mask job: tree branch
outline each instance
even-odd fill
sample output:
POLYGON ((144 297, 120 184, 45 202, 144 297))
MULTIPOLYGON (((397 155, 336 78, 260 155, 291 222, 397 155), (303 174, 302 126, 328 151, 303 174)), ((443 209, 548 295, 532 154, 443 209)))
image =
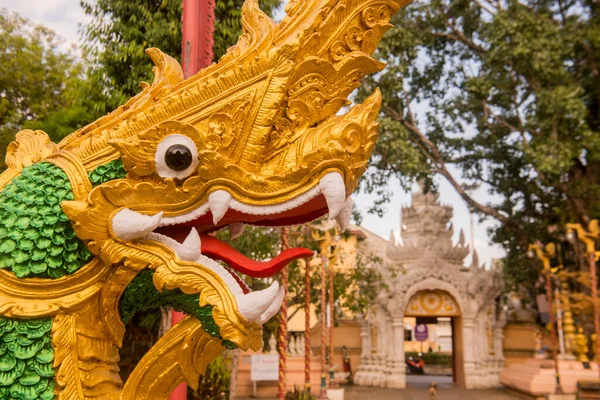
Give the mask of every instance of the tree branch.
POLYGON ((565 15, 565 11, 561 0, 558 0, 559 9, 562 21, 562 24, 564 27, 566 19, 565 15))
POLYGON ((409 116, 412 121, 409 121, 403 118, 397 119, 398 113, 391 114, 392 117, 400 122, 411 132, 417 137, 418 141, 422 143, 429 151, 427 155, 429 159, 433 162, 439 173, 445 177, 467 204, 476 209, 482 213, 493 217, 505 224, 513 223, 508 216, 502 214, 493 208, 482 204, 474 200, 456 180, 446 167, 445 162, 443 157, 437 148, 420 130, 414 123, 414 118, 412 112, 409 110, 409 116))
POLYGON ((483 105, 484 111, 484 115, 488 115, 490 116, 500 124, 504 126, 514 132, 521 132, 519 133, 524 134, 523 130, 511 124, 503 118, 493 112, 484 100, 483 105))
POLYGON ((544 173, 540 171, 534 166, 534 168, 538 174, 541 180, 547 184, 547 185, 552 186, 565 195, 568 201, 573 207, 573 209, 578 218, 583 224, 587 226, 591 219, 584 203, 581 199, 575 197, 570 193, 569 189, 565 183, 557 180, 553 181, 549 180, 544 173))
POLYGON ((450 21, 450 20, 444 12, 445 17, 444 20, 445 25, 453 32, 455 36, 451 35, 448 35, 449 38, 456 37, 458 41, 464 44, 473 50, 481 54, 485 52, 484 48, 478 45, 466 36, 465 36, 463 32, 456 28, 450 21))
POLYGON ((434 31, 433 36, 446 38, 456 42, 462 43, 466 45, 479 53, 483 53, 484 49, 470 41, 470 40, 465 41, 459 37, 451 34, 450 33, 440 32, 435 32, 434 31))
POLYGON ((594 53, 590 46, 588 42, 584 40, 582 44, 582 46, 587 57, 586 57, 590 66, 592 73, 597 78, 600 74, 594 60, 594 53))
MULTIPOLYGON (((564 195, 572 206, 578 218, 584 225, 588 225, 591 219, 584 203, 582 200, 575 197, 571 194, 567 185, 559 180, 555 180, 553 181, 548 178, 545 173, 541 171, 534 164, 530 164, 535 171, 543 184, 549 186, 553 187, 564 195)), ((524 138, 522 142, 525 149, 530 145, 524 138)))

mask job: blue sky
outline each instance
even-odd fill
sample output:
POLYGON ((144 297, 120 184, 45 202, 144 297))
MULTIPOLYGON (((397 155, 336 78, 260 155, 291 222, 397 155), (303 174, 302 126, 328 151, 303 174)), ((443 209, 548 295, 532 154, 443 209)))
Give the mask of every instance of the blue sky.
MULTIPOLYGON (((79 33, 80 25, 90 21, 83 12, 78 0, 0 0, 0 8, 5 8, 18 13, 35 23, 42 24, 52 29, 59 35, 65 39, 65 49, 73 44, 78 45, 80 41, 79 33)), ((400 227, 400 207, 410 204, 410 194, 403 191, 397 180, 390 180, 389 187, 392 193, 392 201, 387 207, 387 211, 383 218, 365 213, 366 209, 373 203, 374 197, 364 194, 355 196, 355 207, 364 212, 363 227, 385 238, 389 237, 391 231, 398 231, 400 227)), ((468 240, 470 240, 470 223, 469 212, 466 205, 449 184, 443 179, 439 178, 440 202, 451 205, 454 209, 454 216, 452 221, 455 232, 455 241, 462 227, 468 240)), ((485 263, 489 266, 492 258, 501 258, 505 252, 498 246, 490 246, 486 230, 495 223, 492 219, 479 223, 476 218, 475 241, 480 261, 485 263)), ((499 201, 488 193, 482 188, 475 192, 475 198, 479 201, 486 203, 499 201)), ((456 178, 460 176, 455 173, 456 178)))

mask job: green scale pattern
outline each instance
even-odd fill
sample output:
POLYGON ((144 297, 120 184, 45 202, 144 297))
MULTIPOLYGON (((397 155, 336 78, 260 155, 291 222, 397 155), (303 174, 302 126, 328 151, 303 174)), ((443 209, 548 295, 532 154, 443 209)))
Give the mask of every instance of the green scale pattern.
POLYGON ((45 162, 41 162, 22 169, 24 170, 0 191, 0 267, 11 271, 19 278, 37 277, 54 279, 73 273, 88 262, 92 255, 81 240, 77 238, 71 224, 62 210, 60 203, 65 200, 73 200, 72 188, 66 174, 55 165, 45 162))
POLYGON ((47 318, 30 320, 16 320, 0 318, 0 399, 43 400, 54 399, 54 378, 55 372, 52 366, 54 354, 51 343, 51 334, 52 320, 47 318))
MULTIPOLYGON (((180 289, 158 291, 155 286, 152 279, 154 271, 148 270, 144 270, 128 285, 121 299, 120 308, 120 312, 123 323, 128 323, 137 311, 169 306, 175 310, 180 311, 195 317, 200 321, 203 328, 211 337, 221 338, 219 328, 214 321, 212 317, 212 306, 208 305, 203 307, 199 306, 199 296, 185 294, 180 289)), ((222 340, 223 346, 228 349, 235 349, 236 345, 232 342, 227 340, 222 340)))
POLYGON ((113 161, 109 162, 98 167, 92 171, 88 175, 93 188, 105 182, 115 179, 125 178, 127 174, 122 163, 121 158, 113 161))

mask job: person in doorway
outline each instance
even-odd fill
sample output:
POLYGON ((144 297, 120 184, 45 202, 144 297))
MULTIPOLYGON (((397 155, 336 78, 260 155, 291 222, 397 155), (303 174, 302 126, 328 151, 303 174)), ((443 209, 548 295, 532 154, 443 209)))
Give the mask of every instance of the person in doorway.
POLYGON ((437 400, 437 392, 436 383, 434 382, 432 382, 429 388, 428 394, 429 396, 429 400, 437 400))
POLYGON ((352 374, 350 362, 350 359, 348 351, 345 345, 342 347, 343 359, 343 364, 344 372, 347 373, 347 383, 352 383, 352 374))

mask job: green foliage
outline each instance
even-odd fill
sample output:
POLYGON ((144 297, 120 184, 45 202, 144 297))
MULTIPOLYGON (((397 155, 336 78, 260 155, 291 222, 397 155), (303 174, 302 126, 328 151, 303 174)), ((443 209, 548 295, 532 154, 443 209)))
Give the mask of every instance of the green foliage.
POLYGON ((294 387, 294 391, 293 392, 289 391, 285 394, 285 400, 316 400, 315 396, 303 390, 300 390, 296 387, 294 387))
POLYGON ((213 361, 208 366, 205 374, 201 376, 199 381, 198 390, 194 391, 188 389, 190 399, 207 400, 225 400, 229 399, 229 392, 231 380, 231 373, 232 361, 227 353, 223 356, 218 357, 213 361))
MULTIPOLYGON (((379 293, 389 289, 382 275, 379 271, 382 261, 379 257, 356 254, 357 259, 352 268, 341 269, 337 265, 333 278, 334 285, 333 290, 335 317, 349 317, 359 314, 365 315, 379 293)), ((304 308, 306 286, 305 281, 305 270, 295 262, 289 266, 289 286, 288 305, 297 307, 295 312, 301 312, 304 308)), ((315 305, 318 313, 321 309, 321 289, 322 283, 320 269, 323 267, 319 264, 315 266, 310 266, 310 291, 311 303, 315 305)), ((329 273, 327 273, 325 284, 329 285, 329 273)))
POLYGON ((82 80, 83 66, 76 58, 72 51, 61 50, 62 41, 50 30, 42 26, 36 25, 21 17, 4 9, 0 9, 0 86, 0 170, 4 169, 5 150, 18 131, 25 128, 45 130, 55 142, 88 121, 92 117, 84 106, 76 101, 82 80))
MULTIPOLYGON (((226 230, 222 230, 217 233, 217 238, 228 243, 237 250, 249 257, 256 260, 261 260, 270 259, 276 256, 280 251, 281 230, 277 228, 265 228, 261 227, 247 226, 242 235, 233 241, 229 240, 229 232, 226 230)), ((269 280, 252 278, 244 275, 243 279, 253 291, 265 289, 270 285, 269 280)), ((276 332, 279 325, 278 318, 273 318, 263 325, 263 342, 267 344, 271 333, 276 332)))
POLYGON ((42 162, 27 167, 0 191, 0 267, 11 270, 18 278, 35 277, 56 279, 76 271, 91 259, 91 254, 84 244, 76 236, 72 226, 60 205, 61 201, 74 199, 70 183, 67 176, 62 170, 50 163, 42 162))
POLYGON ((0 398, 5 399, 40 400, 47 400, 54 399, 54 376, 55 372, 53 368, 54 355, 51 342, 51 336, 52 320, 48 318, 28 320, 16 320, 5 318, 0 318, 0 371, 0 398))
MULTIPOLYGON (((81 4, 86 14, 93 19, 84 28, 87 55, 94 63, 89 73, 88 91, 94 94, 94 111, 99 115, 111 111, 139 92, 139 86, 142 81, 151 82, 153 78, 151 61, 144 53, 146 48, 155 47, 180 60, 182 37, 182 0, 100 0, 94 1, 82 0, 81 4)), ((224 54, 227 48, 236 43, 238 37, 241 32, 241 6, 244 0, 216 0, 215 11, 214 54, 216 60, 224 54)), ((269 14, 280 4, 280 0, 266 0, 261 2, 263 9, 269 14)))
POLYGON ((598 66, 600 62, 600 17, 596 3, 580 0, 423 0, 409 5, 393 19, 395 27, 386 35, 376 55, 389 64, 383 73, 367 78, 361 97, 378 85, 384 94, 381 137, 377 145, 369 175, 363 184, 363 189, 380 192, 385 197, 384 187, 390 176, 398 176, 406 187, 413 179, 428 178, 431 189, 431 177, 437 173, 443 175, 482 218, 493 217, 502 223, 492 231, 493 240, 503 245, 508 253, 505 270, 512 287, 524 283, 533 289, 538 273, 538 265, 524 258, 527 244, 536 240, 557 240, 564 231, 559 229, 549 234, 547 226, 574 221, 585 222, 600 215, 600 85, 598 66), (490 204, 478 203, 462 189, 453 174, 454 169, 466 183, 481 182, 498 201, 490 204))
POLYGON ((380 271, 385 270, 393 279, 400 271, 396 265, 383 265, 384 261, 380 257, 370 254, 366 254, 357 253, 354 267, 343 273, 336 274, 334 278, 334 293, 336 286, 340 288, 339 294, 335 294, 341 307, 347 309, 353 314, 358 314, 367 315, 375 300, 378 295, 383 292, 389 292, 390 288, 387 283, 389 280, 384 277, 380 271))
MULTIPOLYGON (((337 271, 334 275, 334 285, 335 311, 338 317, 343 317, 342 312, 359 313, 366 315, 367 309, 380 291, 388 289, 376 266, 381 264, 382 260, 376 257, 358 255, 354 267, 343 271, 337 271)), ((229 235, 226 229, 217 233, 219 239, 230 243, 236 249, 249 257, 257 260, 270 259, 281 252, 281 228, 266 228, 247 226, 243 235, 233 241, 229 241, 229 235)), ((294 307, 295 311, 290 318, 298 312, 303 312, 305 300, 305 270, 299 266, 299 262, 293 262, 288 267, 288 307, 294 307)), ((290 247, 306 247, 318 253, 320 245, 311 238, 310 230, 315 228, 309 225, 290 229, 290 247)), ((311 267, 310 280, 310 295, 311 303, 316 305, 318 312, 321 308, 321 299, 320 294, 321 282, 320 265, 311 267)), ((263 339, 266 344, 270 336, 278 331, 279 323, 279 318, 273 318, 263 326, 263 339)), ((244 275, 244 279, 253 291, 265 289, 270 284, 270 280, 251 278, 244 275)), ((279 276, 273 279, 280 280, 279 276)))
MULTIPOLYGON (((343 240, 348 237, 335 237, 336 231, 330 230, 333 239, 331 251, 337 254, 337 261, 334 260, 333 290, 334 308, 334 318, 351 318, 358 314, 366 315, 378 294, 389 289, 380 271, 386 269, 395 274, 395 270, 391 265, 381 269, 382 261, 379 257, 357 253, 353 255, 345 254, 343 246, 336 244, 336 240, 343 240), (346 258, 356 256, 352 265, 341 266, 346 258)), ((295 308, 294 312, 289 316, 290 320, 297 312, 304 312, 306 285, 305 275, 307 271, 294 261, 289 267, 288 305, 295 308)), ((319 220, 312 224, 292 229, 290 235, 290 246, 302 246, 315 251, 316 257, 320 259, 320 243, 314 240, 311 233, 319 224, 319 220)), ((321 274, 322 263, 314 263, 309 260, 308 264, 310 279, 310 302, 316 306, 316 310, 319 314, 322 308, 321 299, 321 289, 322 285, 321 274)), ((326 277, 327 292, 329 293, 329 273, 327 270, 326 277)), ((328 296, 325 303, 330 304, 328 296)))
POLYGON ((448 354, 432 352, 427 352, 419 354, 419 352, 405 352, 405 360, 409 360, 410 356, 414 359, 421 358, 425 362, 425 366, 430 365, 445 365, 449 366, 452 365, 452 355, 448 354))
MULTIPOLYGON (((121 318, 124 324, 128 323, 137 311, 144 310, 158 309, 161 307, 171 307, 175 310, 184 312, 197 318, 201 323, 204 330, 210 335, 214 337, 221 338, 219 328, 214 321, 212 315, 212 306, 208 305, 203 307, 199 306, 199 295, 187 294, 178 289, 172 290, 164 289, 161 293, 157 290, 152 278, 154 271, 146 269, 136 276, 124 291, 120 304, 120 312, 121 318)), ((235 348, 234 344, 228 341, 224 340, 223 345, 228 348, 235 348)))

